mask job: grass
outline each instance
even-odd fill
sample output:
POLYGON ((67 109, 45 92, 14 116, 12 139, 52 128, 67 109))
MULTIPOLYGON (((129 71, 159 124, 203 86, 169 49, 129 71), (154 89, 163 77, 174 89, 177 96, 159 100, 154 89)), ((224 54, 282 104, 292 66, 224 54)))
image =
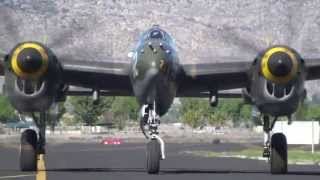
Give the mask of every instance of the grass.
MULTIPOLYGON (((261 158, 262 156, 262 148, 254 147, 252 148, 246 149, 239 151, 216 152, 212 151, 185 151, 184 153, 190 154, 203 157, 231 157, 246 158, 250 159, 251 158, 261 158)), ((288 152, 288 162, 289 164, 302 163, 319 164, 320 162, 320 152, 314 152, 314 154, 311 153, 311 150, 309 151, 297 148, 293 148, 295 149, 289 149, 288 152)))

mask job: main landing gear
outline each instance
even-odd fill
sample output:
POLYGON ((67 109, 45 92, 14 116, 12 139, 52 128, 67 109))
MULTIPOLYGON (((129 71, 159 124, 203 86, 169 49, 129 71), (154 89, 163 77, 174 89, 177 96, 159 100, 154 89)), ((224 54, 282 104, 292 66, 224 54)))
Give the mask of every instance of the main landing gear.
POLYGON ((276 116, 272 122, 270 122, 269 116, 265 115, 263 117, 263 127, 264 131, 267 135, 267 140, 265 143, 263 153, 263 157, 265 157, 269 159, 270 166, 270 170, 272 174, 283 174, 287 173, 287 166, 288 162, 287 157, 287 141, 285 135, 282 133, 274 133, 271 137, 270 133, 272 130, 276 121, 277 121, 277 117, 276 116))
POLYGON ((156 113, 155 106, 155 102, 154 104, 144 105, 142 109, 141 129, 143 133, 149 141, 147 144, 146 153, 147 164, 146 165, 146 169, 149 174, 156 174, 159 172, 160 168, 160 160, 166 159, 165 158, 165 147, 163 140, 158 136, 159 132, 158 133, 158 128, 160 124, 160 120, 158 115, 156 113))
POLYGON ((45 143, 46 143, 45 139, 46 122, 47 116, 47 112, 40 112, 38 116, 36 116, 33 112, 33 118, 36 125, 39 130, 38 134, 38 136, 36 131, 32 129, 28 129, 24 131, 21 135, 20 154, 20 167, 21 171, 36 171, 37 167, 38 155, 43 154, 45 154, 45 143))

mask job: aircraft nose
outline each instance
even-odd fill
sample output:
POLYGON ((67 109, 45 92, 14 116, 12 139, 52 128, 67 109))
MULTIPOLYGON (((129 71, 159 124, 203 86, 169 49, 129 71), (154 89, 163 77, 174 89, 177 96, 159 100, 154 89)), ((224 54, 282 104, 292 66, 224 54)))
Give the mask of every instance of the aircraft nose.
POLYGON ((151 67, 152 68, 156 68, 160 71, 158 72, 166 73, 168 70, 170 63, 171 58, 172 60, 172 54, 170 46, 165 43, 166 42, 160 41, 148 41, 143 50, 144 57, 146 57, 147 61, 152 62, 150 63, 151 67))
POLYGON ((167 54, 170 54, 171 52, 168 47, 166 47, 165 43, 160 41, 161 42, 154 41, 150 41, 146 44, 148 44, 148 46, 153 53, 163 52, 167 54))

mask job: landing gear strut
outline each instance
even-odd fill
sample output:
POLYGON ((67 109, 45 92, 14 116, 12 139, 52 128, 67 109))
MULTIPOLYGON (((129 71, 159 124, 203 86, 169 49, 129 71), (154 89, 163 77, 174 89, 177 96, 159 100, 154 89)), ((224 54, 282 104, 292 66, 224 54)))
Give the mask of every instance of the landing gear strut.
POLYGON ((152 104, 146 105, 143 106, 142 110, 141 129, 143 133, 149 141, 147 145, 147 151, 146 155, 147 161, 146 169, 149 174, 156 174, 159 172, 160 168, 160 160, 166 159, 165 158, 164 142, 159 135, 158 128, 160 124, 160 120, 159 117, 156 112, 155 103, 152 104))
POLYGON ((43 154, 45 154, 45 149, 46 139, 45 134, 46 126, 47 112, 40 112, 39 117, 37 117, 34 113, 32 114, 36 125, 39 130, 38 137, 36 131, 32 129, 28 129, 24 131, 21 135, 20 156, 20 167, 21 171, 36 171, 37 167, 38 155, 43 154))
POLYGON ((265 157, 269 159, 270 165, 270 169, 272 174, 283 174, 287 173, 287 143, 285 135, 282 133, 274 133, 271 137, 271 132, 277 120, 276 116, 270 125, 270 121, 269 116, 265 115, 263 117, 263 127, 264 131, 267 135, 267 140, 265 143, 263 153, 263 157, 265 157))

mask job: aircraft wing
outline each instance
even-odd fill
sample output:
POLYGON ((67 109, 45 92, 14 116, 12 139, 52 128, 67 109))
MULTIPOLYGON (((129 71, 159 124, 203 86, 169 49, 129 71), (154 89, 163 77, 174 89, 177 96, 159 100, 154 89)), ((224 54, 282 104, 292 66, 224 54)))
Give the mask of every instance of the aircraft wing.
MULTIPOLYGON (((210 89, 223 90, 231 89, 242 88, 246 86, 248 82, 248 74, 252 62, 244 61, 238 61, 234 62, 211 63, 189 64, 183 64, 183 74, 178 82, 179 84, 179 88, 177 96, 182 97, 204 97, 205 94, 207 98, 208 97, 210 89)), ((233 97, 231 93, 229 97, 233 97)))
POLYGON ((303 59, 305 60, 305 64, 307 69, 307 75, 306 79, 309 80, 313 80, 320 79, 320 60, 319 58, 317 59, 303 59))
MULTIPOLYGON (((133 95, 133 91, 131 85, 129 76, 129 72, 130 64, 123 61, 87 61, 69 61, 66 59, 59 59, 62 64, 63 68, 63 80, 65 84, 75 86, 83 87, 93 89, 99 89, 103 90, 103 95, 118 96, 129 96, 133 95)), ((78 92, 67 92, 67 94, 72 95, 85 95, 86 92, 78 92)))
MULTIPOLYGON (((101 94, 107 96, 129 96, 133 95, 133 91, 131 85, 129 77, 129 73, 130 63, 128 62, 115 60, 103 61, 74 60, 74 59, 66 57, 59 57, 59 61, 61 62, 63 70, 63 80, 66 85, 70 85, 88 88, 93 89, 102 89, 101 94)), ((3 63, 6 55, 0 52, 0 75, 4 75, 4 67, 3 63)), ((85 91, 73 91, 69 92, 65 92, 69 95, 88 95, 93 92, 85 91)))

